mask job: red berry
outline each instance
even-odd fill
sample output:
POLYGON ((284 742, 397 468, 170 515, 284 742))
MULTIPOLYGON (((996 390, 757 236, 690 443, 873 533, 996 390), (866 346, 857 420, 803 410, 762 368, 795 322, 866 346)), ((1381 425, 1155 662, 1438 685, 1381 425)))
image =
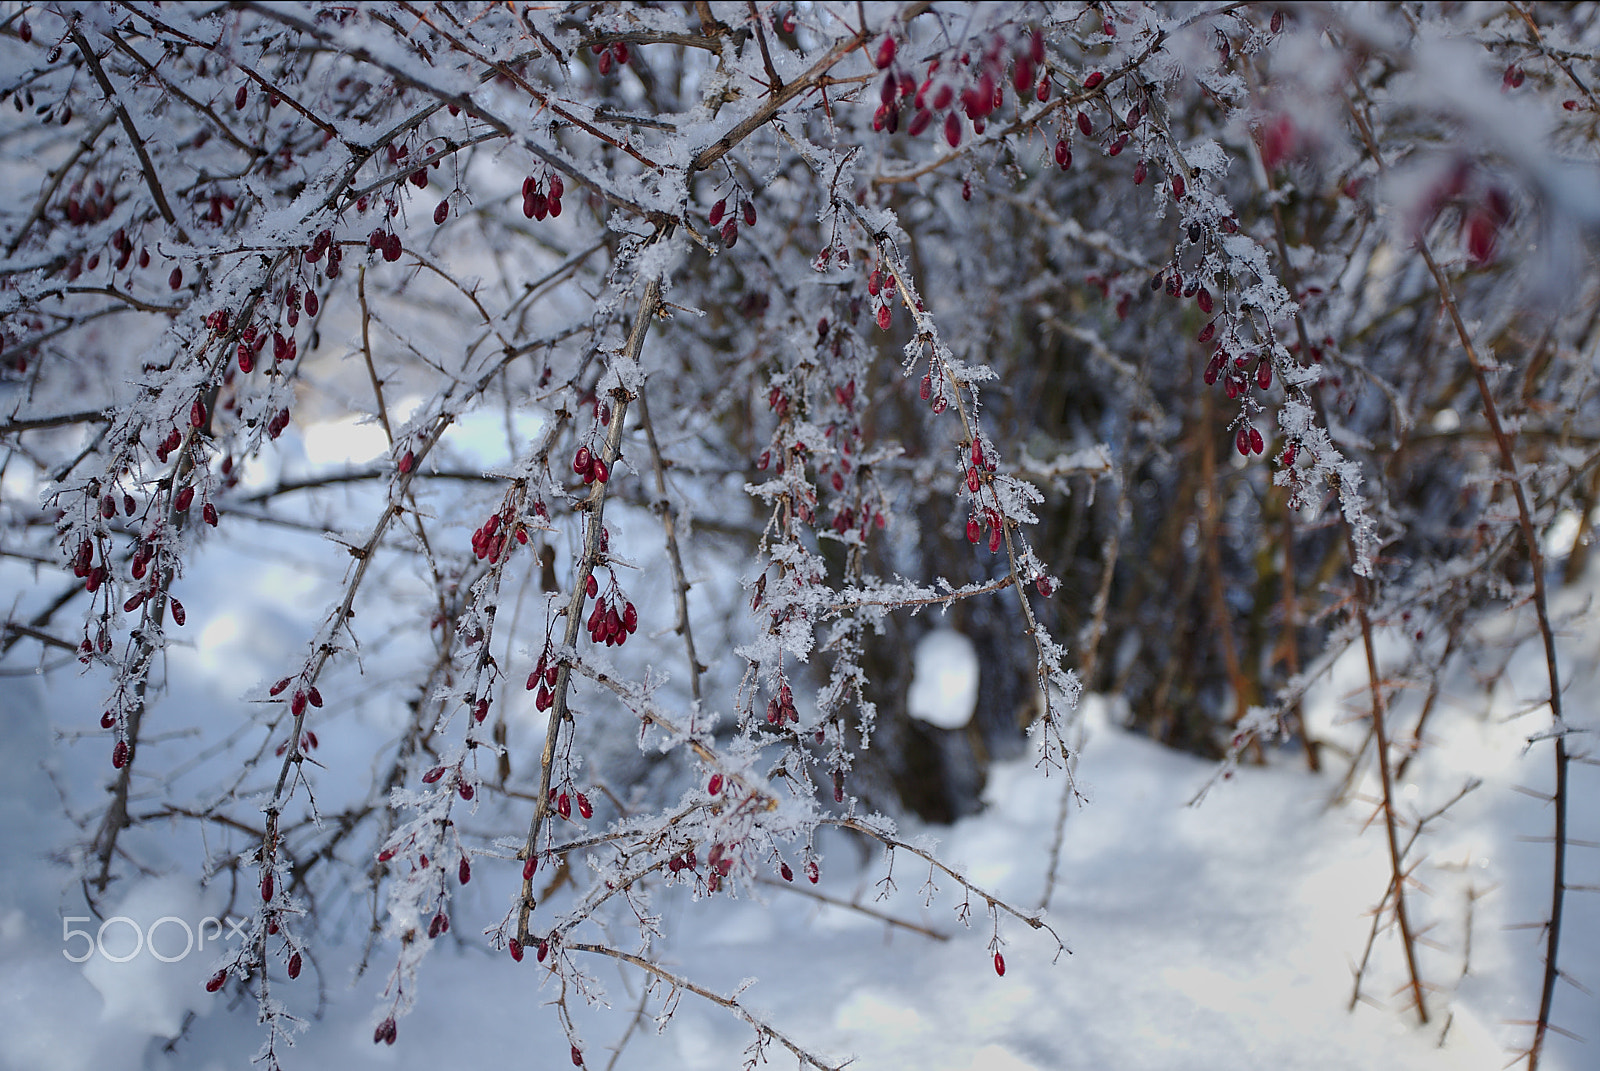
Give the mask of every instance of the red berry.
POLYGON ((218 514, 215 507, 212 503, 208 502, 203 505, 202 516, 204 521, 208 526, 216 527, 218 523, 218 514))
POLYGON ((226 982, 228 973, 226 969, 218 971, 208 979, 204 987, 208 993, 214 993, 220 990, 226 982))
POLYGON ((524 861, 522 872, 523 881, 531 880, 537 868, 537 857, 531 857, 524 861))
POLYGON ((1174 174, 1171 185, 1174 199, 1181 200, 1184 198, 1186 191, 1186 184, 1182 174, 1174 174))
POLYGON ((587 446, 580 446, 575 455, 573 463, 573 469, 575 473, 586 476, 590 472, 593 460, 592 454, 587 446))
POLYGON ((557 802, 557 806, 558 812, 563 819, 570 819, 571 811, 571 801, 567 793, 561 792, 558 797, 557 802))
POLYGON ((470 882, 471 874, 471 870, 469 860, 464 856, 460 861, 458 869, 458 879, 460 883, 464 885, 470 882))
POLYGON ((994 956, 994 967, 997 975, 1003 977, 1006 969, 1003 955, 997 951, 994 956))
POLYGON ((1251 433, 1251 429, 1245 426, 1241 426, 1236 435, 1236 447, 1239 453, 1244 456, 1249 456, 1252 450, 1251 433))
POLYGON ((264 902, 268 902, 272 899, 275 887, 273 874, 269 872, 263 877, 260 888, 262 898, 264 902))
POLYGON ((1104 80, 1104 74, 1099 71, 1095 71, 1086 77, 1083 83, 1083 88, 1087 90, 1092 90, 1099 86, 1104 80))
POLYGON ((102 728, 109 729, 115 725, 116 718, 114 712, 110 711, 106 711, 102 716, 100 723, 102 728))
POLYGON ((592 474, 595 481, 603 484, 607 482, 609 474, 609 470, 605 462, 600 457, 595 457, 593 461, 592 474))
POLYGON ((893 38, 885 35, 875 55, 875 63, 878 69, 886 69, 893 63, 896 52, 896 44, 893 38))
POLYGON ((508 950, 514 961, 521 962, 524 955, 523 947, 517 939, 513 938, 508 941, 508 950))
POLYGON ((1077 126, 1083 135, 1087 137, 1093 135, 1093 124, 1085 112, 1079 111, 1076 117, 1077 126))
POLYGON ((892 323, 892 311, 890 305, 886 304, 879 308, 876 319, 878 327, 882 330, 888 330, 892 323))
POLYGON ((576 797, 579 812, 582 818, 587 819, 592 818, 593 811, 590 802, 584 794, 580 792, 576 797))
POLYGON ((804 866, 805 873, 810 883, 815 884, 819 882, 820 876, 819 867, 815 861, 808 861, 804 866))
POLYGON ((975 515, 968 519, 966 530, 966 534, 969 541, 974 544, 978 543, 981 537, 981 533, 979 523, 975 515))
POLYGON ((787 882, 792 882, 793 878, 793 871, 787 863, 783 862, 780 866, 780 876, 787 882))
POLYGON ((180 267, 174 267, 169 276, 169 288, 175 291, 181 287, 183 279, 183 274, 180 267))
POLYGON ((722 790, 724 781, 721 773, 715 773, 711 777, 708 783, 708 793, 713 796, 719 795, 722 790))
POLYGON ((716 227, 721 223, 726 211, 726 199, 720 199, 713 206, 708 216, 708 222, 711 226, 716 227))
POLYGON ((1258 455, 1264 453, 1264 440, 1259 430, 1252 427, 1250 430, 1249 435, 1251 450, 1258 455))
POLYGON ((757 211, 752 201, 746 200, 743 204, 743 217, 746 225, 753 227, 757 221, 757 211))
POLYGON ((124 740, 119 740, 114 747, 112 757, 112 764, 114 768, 119 769, 123 768, 127 763, 129 751, 128 744, 124 740))
POLYGON ((171 598, 169 603, 174 623, 179 626, 183 626, 186 622, 186 612, 181 603, 177 599, 171 598))
POLYGON ((962 135, 960 118, 957 112, 953 110, 946 114, 944 126, 944 136, 951 147, 956 147, 960 145, 962 135))
POLYGON ((447 198, 440 200, 433 213, 433 220, 436 225, 442 225, 448 217, 449 209, 449 200, 447 198))
POLYGON ((302 966, 302 958, 300 952, 296 952, 291 955, 287 968, 288 977, 292 980, 297 978, 301 972, 302 966))
POLYGON ((438 782, 443 776, 446 771, 445 766, 436 766, 423 775, 422 780, 424 783, 431 784, 438 782))

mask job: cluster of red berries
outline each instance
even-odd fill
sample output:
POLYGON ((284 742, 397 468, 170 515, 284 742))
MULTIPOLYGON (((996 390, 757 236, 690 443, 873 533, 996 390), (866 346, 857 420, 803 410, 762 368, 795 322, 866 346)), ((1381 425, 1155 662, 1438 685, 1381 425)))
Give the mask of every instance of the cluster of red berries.
MULTIPOLYGON (((322 708, 323 699, 318 688, 314 684, 307 687, 297 688, 291 696, 290 704, 291 714, 298 719, 302 716, 308 705, 314 708, 322 708)), ((294 681, 294 677, 284 677, 269 688, 269 696, 276 697, 282 694, 294 681)))
POLYGON ((550 708, 553 704, 553 690, 556 685, 558 666, 548 661, 548 643, 546 651, 542 653, 536 666, 527 679, 526 688, 530 690, 538 689, 536 697, 536 709, 541 712, 550 708))
MULTIPOLYGON (((637 631, 638 617, 636 609, 632 603, 623 599, 619 592, 608 592, 606 597, 597 600, 585 625, 593 642, 610 646, 621 646, 629 636, 637 631)), ((595 598, 598 586, 591 574, 587 587, 587 597, 595 598)))
POLYGON ((562 213, 562 198, 564 191, 564 182, 560 174, 553 173, 543 179, 531 175, 526 177, 522 184, 522 211, 525 218, 542 221, 547 217, 559 217, 562 213))
MULTIPOLYGON (((520 524, 513 523, 512 512, 508 509, 491 515, 472 535, 472 547, 477 560, 486 559, 492 563, 500 562, 506 555, 509 547, 507 536, 509 532, 519 544, 526 545, 528 538, 526 529, 520 524)), ((410 470, 402 458, 402 472, 410 470)))
POLYGON ((626 66, 630 59, 630 50, 626 42, 619 41, 610 45, 598 44, 591 46, 591 51, 599 56, 597 63, 598 72, 603 77, 609 75, 615 66, 626 66))
POLYGON ((969 69, 959 80, 940 77, 941 60, 933 60, 920 86, 911 73, 893 68, 898 47, 892 35, 883 37, 873 58, 878 69, 887 71, 880 93, 880 103, 873 120, 874 131, 893 133, 898 130, 902 103, 910 97, 912 112, 907 129, 909 134, 917 137, 931 126, 937 113, 945 113, 942 132, 950 147, 959 147, 964 133, 963 114, 977 135, 984 132, 988 118, 1003 106, 1008 60, 1012 85, 1019 101, 1031 96, 1041 103, 1049 99, 1052 84, 1045 68, 1044 38, 1034 30, 1014 41, 998 33, 975 65, 969 53, 960 54, 954 66, 969 69), (962 80, 958 107, 957 86, 962 80))
POLYGON ((580 446, 575 453, 572 464, 573 472, 581 476, 585 485, 596 483, 606 483, 609 477, 609 468, 606 462, 587 446, 580 446))
POLYGON ((276 440, 288 426, 291 418, 289 408, 283 408, 268 421, 268 434, 270 439, 276 440))
POLYGON ((564 820, 571 820, 574 801, 581 818, 586 820, 593 817, 592 805, 584 793, 580 792, 569 793, 565 790, 550 788, 548 802, 564 820))
POLYGON ((388 262, 396 262, 401 258, 403 251, 401 240, 398 234, 380 227, 371 232, 368 239, 368 244, 370 248, 380 251, 384 260, 388 262))
POLYGON ((766 713, 766 723, 780 727, 787 722, 798 723, 799 719, 793 699, 792 691, 788 683, 784 681, 781 685, 777 696, 769 698, 766 713))
MULTIPOLYGON (((119 228, 112 237, 112 245, 118 254, 118 258, 114 266, 117 271, 125 269, 132 255, 134 247, 124 228, 119 228)), ((141 268, 147 267, 149 263, 149 253, 147 248, 140 251, 139 264, 141 268)))
POLYGON ((746 226, 754 227, 758 219, 757 211, 753 201, 743 196, 742 190, 736 189, 734 196, 738 212, 730 212, 727 197, 719 199, 713 206, 708 214, 708 223, 713 227, 719 227, 722 240, 726 246, 731 247, 738 241, 739 229, 738 218, 741 214, 746 226))
POLYGON ((977 544, 983 538, 982 529, 987 529, 988 533, 987 539, 989 552, 999 552, 1003 539, 1003 522, 999 513, 991 507, 985 507, 981 510, 982 524, 980 528, 980 514, 975 512, 969 516, 966 527, 966 535, 970 543, 977 544))
MULTIPOLYGON (((117 205, 114 195, 106 189, 103 181, 98 179, 94 182, 92 196, 82 197, 79 187, 74 186, 62 207, 62 213, 68 223, 75 226, 92 225, 110 217, 117 205)), ((121 253, 124 244, 131 251, 131 243, 127 242, 126 234, 119 229, 118 234, 122 236, 120 244, 114 237, 113 244, 121 253)), ((125 266, 126 260, 118 267, 125 266)))
POLYGON ((178 449, 182 441, 182 434, 177 428, 173 428, 158 446, 156 452, 158 462, 165 464, 172 452, 178 449))
MULTIPOLYGON (((326 255, 326 264, 322 273, 329 279, 338 277, 343 253, 343 247, 334 243, 331 229, 323 229, 314 238, 312 244, 305 254, 305 260, 310 263, 317 263, 326 255)), ((308 295, 308 310, 313 316, 316 312, 315 308, 310 307, 308 295)))
POLYGON ((875 311, 875 321, 880 330, 888 330, 892 324, 892 311, 893 301, 898 285, 894 275, 875 268, 869 275, 867 288, 875 311))
MULTIPOLYGON (((300 752, 307 753, 313 751, 318 747, 319 741, 315 731, 307 730, 301 734, 300 743, 300 752)), ((279 744, 275 751, 275 756, 280 758, 287 752, 289 743, 287 739, 279 744)))

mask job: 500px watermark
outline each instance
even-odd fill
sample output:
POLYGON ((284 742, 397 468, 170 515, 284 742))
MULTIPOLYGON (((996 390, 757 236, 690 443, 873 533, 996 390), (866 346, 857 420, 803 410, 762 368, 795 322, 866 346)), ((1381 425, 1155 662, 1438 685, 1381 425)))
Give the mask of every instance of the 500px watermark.
POLYGON ((192 953, 204 951, 207 941, 215 943, 246 935, 244 919, 230 920, 207 916, 194 928, 185 920, 175 916, 162 916, 144 927, 134 919, 120 915, 104 919, 96 930, 75 927, 74 923, 94 921, 89 917, 63 917, 63 940, 69 947, 63 949, 63 956, 72 963, 83 963, 96 954, 114 963, 127 963, 146 949, 158 960, 165 963, 180 961, 192 953), (112 927, 125 927, 131 935, 132 947, 128 950, 121 930, 112 927), (85 943, 80 954, 71 945, 76 938, 82 938, 85 943), (109 930, 113 934, 112 950, 108 950, 105 939, 109 930), (180 932, 183 942, 181 950, 173 953, 180 932), (166 931, 158 949, 157 936, 164 927, 166 931))

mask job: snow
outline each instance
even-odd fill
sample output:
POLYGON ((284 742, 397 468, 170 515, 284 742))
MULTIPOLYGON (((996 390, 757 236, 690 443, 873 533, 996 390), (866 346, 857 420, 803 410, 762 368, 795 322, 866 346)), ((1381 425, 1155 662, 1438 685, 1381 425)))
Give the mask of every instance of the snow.
MULTIPOLYGON (((1293 753, 1239 769, 1198 807, 1187 805, 1215 767, 1125 732, 1115 705, 1096 695, 1083 701, 1087 737, 1075 776, 1088 802, 1068 804, 1061 858, 1046 917, 1071 950, 1056 959, 1054 941, 1002 914, 998 932, 1008 971, 997 978, 988 945, 995 929, 980 900, 963 929, 953 882, 941 875, 930 903, 915 859, 897 854, 892 891, 881 900, 884 854, 828 829, 820 843, 824 894, 939 933, 938 940, 811 897, 803 878, 739 887, 736 900, 657 892, 667 968, 725 994, 754 973, 744 1004, 815 1052, 862 1067, 974 1069, 1113 1067, 1130 1071, 1278 1071, 1498 1071, 1527 1032, 1506 1022, 1529 1017, 1537 996, 1532 936, 1505 926, 1542 916, 1548 846, 1519 841, 1546 828, 1545 808, 1515 789, 1540 784, 1544 753, 1522 754, 1524 723, 1506 716, 1537 690, 1538 646, 1524 642, 1492 704, 1459 679, 1436 725, 1441 745, 1423 752, 1401 789, 1406 805, 1428 810, 1469 776, 1484 779, 1430 845, 1418 877, 1431 894, 1414 901, 1435 926, 1422 956, 1435 1018, 1423 1028, 1403 1006, 1394 941, 1381 934, 1364 1002, 1350 1013, 1351 972, 1388 874, 1381 838, 1360 795, 1330 807, 1343 768, 1311 776, 1293 753), (1473 941, 1466 977, 1460 975, 1468 923, 1473 941)), ((54 795, 44 770, 28 762, 0 784, 0 954, 0 1067, 63 1071, 236 1066, 259 1034, 254 1008, 202 992, 216 952, 164 965, 144 953, 120 965, 98 955, 80 967, 62 958, 61 921, 81 900, 46 854, 62 820, 35 816, 54 795)), ((371 1044, 374 1005, 386 968, 356 978, 364 908, 346 904, 297 987, 275 991, 304 1015, 322 1009, 288 1055, 290 1066, 425 1066, 441 1061, 556 1069, 571 1064, 546 1002, 555 996, 542 967, 489 951, 477 931, 494 923, 515 890, 514 866, 483 855, 450 906, 456 922, 423 967, 417 1003, 393 1048, 371 1044)), ((1047 853, 1064 785, 1025 759, 991 768, 983 812, 943 830, 905 828, 907 841, 938 840, 938 854, 975 882, 1024 907, 1040 903, 1047 853)), ((751 1033, 733 1016, 686 993, 661 1035, 644 1023, 623 1048, 616 1068, 719 1069, 738 1065, 751 1033)), ((960 634, 941 627, 917 651, 918 710, 952 728, 976 698, 976 663, 960 634)), ((45 767, 83 778, 70 742, 44 743, 43 688, 28 679, 4 681, 8 753, 52 754, 45 767)), ((604 1066, 639 998, 639 977, 604 960, 583 963, 611 995, 612 1013, 572 1006, 593 1066, 604 1066)), ((184 880, 140 878, 113 900, 115 911, 145 926, 164 914, 195 921, 222 905, 184 880)), ((238 666, 213 653, 238 642, 225 626, 211 625, 193 655, 172 660, 179 698, 236 685, 238 666)), ((1341 698, 1365 671, 1348 660, 1335 665, 1307 706, 1314 733, 1353 749, 1361 729, 1341 715, 1341 698)), ((1563 961, 1580 977, 1600 958, 1600 929, 1592 905, 1570 900, 1563 961)), ((237 621, 274 620, 291 611, 267 582, 235 587, 237 621)), ((1558 1023, 1582 1035, 1600 1028, 1594 1003, 1582 997, 1558 1004, 1558 1023)), ((1592 836, 1596 784, 1575 773, 1574 837, 1592 836)), ((1559 1071, 1588 1067, 1586 1046, 1554 1036, 1542 1066, 1559 1071)), ((190 582, 201 588, 234 566, 228 552, 198 558, 190 582)), ((60 704, 87 687, 81 680, 47 697, 60 704)), ((1593 710, 1574 709, 1573 724, 1593 724, 1593 710)), ((1399 651, 1402 637, 1382 634, 1383 650, 1399 651)), ((1592 682, 1592 658, 1573 675, 1592 682)))
POLYGON ((914 654, 914 675, 908 697, 908 710, 913 717, 943 729, 959 729, 970 721, 978 701, 979 669, 976 651, 971 641, 954 629, 938 628, 929 632, 919 641, 914 654))

